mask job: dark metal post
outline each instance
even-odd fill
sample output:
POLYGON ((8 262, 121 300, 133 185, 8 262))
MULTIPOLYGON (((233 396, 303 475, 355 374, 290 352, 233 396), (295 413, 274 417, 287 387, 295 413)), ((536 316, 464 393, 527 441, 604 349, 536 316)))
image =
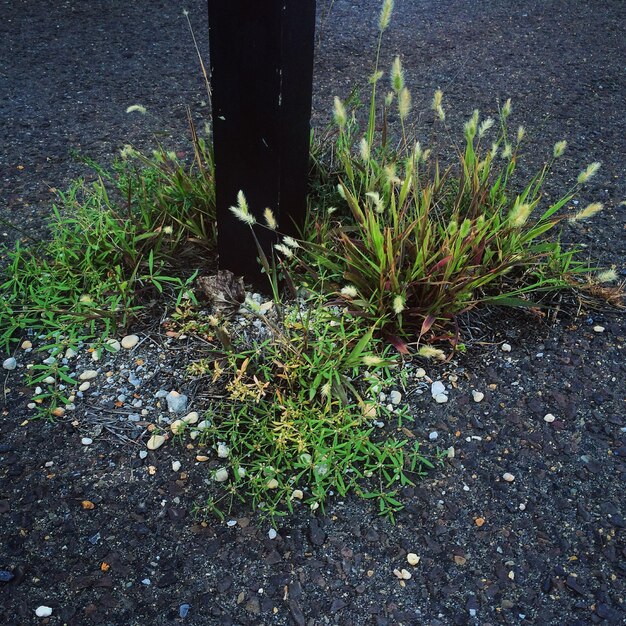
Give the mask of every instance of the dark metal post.
MULTIPOLYGON (((277 216, 281 233, 294 234, 304 222, 307 190, 315 17, 315 0, 208 0, 210 54, 216 182, 219 266, 252 279, 259 277, 258 253, 248 226, 238 221, 228 209, 236 204, 238 190, 244 191, 251 211, 261 223, 266 206, 277 216)), ((275 241, 275 236, 263 228, 255 227, 255 232, 267 254, 275 241)))

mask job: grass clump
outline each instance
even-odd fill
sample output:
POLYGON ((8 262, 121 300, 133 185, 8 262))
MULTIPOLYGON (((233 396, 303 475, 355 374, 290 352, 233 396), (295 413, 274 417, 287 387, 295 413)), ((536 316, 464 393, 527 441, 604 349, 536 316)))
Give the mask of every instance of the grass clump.
POLYGON ((218 481, 228 472, 229 489, 225 492, 248 496, 260 511, 274 518, 293 508, 294 502, 303 501, 315 511, 334 493, 344 497, 349 491, 367 499, 376 499, 380 513, 392 517, 402 506, 398 495, 400 487, 413 484, 412 480, 433 464, 420 453, 419 444, 399 429, 397 433, 384 433, 380 419, 398 421, 396 416, 378 403, 378 396, 383 387, 391 384, 398 365, 395 358, 374 355, 373 328, 367 329, 340 311, 328 308, 316 297, 301 306, 287 307, 285 317, 256 313, 265 339, 241 350, 233 337, 233 348, 214 369, 214 380, 222 380, 228 401, 212 410, 212 428, 203 433, 206 440, 228 464, 216 471, 218 481))
POLYGON ((148 157, 127 146, 109 171, 88 160, 98 176, 94 181, 77 180, 67 192, 59 194, 59 203, 52 208, 49 239, 25 247, 19 243, 9 252, 5 280, 0 286, 0 340, 7 348, 26 330, 49 337, 70 337, 65 343, 112 333, 116 327, 123 327, 162 294, 169 294, 180 300, 193 278, 185 267, 185 257, 192 251, 213 250, 215 243, 215 202, 211 148, 194 134, 195 157, 192 166, 187 166, 172 153, 159 149, 148 157))

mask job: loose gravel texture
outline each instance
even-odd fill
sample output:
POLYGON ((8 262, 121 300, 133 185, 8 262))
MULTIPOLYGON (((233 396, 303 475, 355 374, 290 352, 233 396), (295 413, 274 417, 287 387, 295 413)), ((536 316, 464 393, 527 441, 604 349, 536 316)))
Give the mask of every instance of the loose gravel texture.
MULTIPOLYGON (((207 463, 194 460, 197 452, 170 442, 144 456, 147 423, 169 414, 157 391, 174 389, 189 396, 189 410, 202 410, 209 399, 204 385, 184 379, 184 366, 199 353, 194 340, 164 339, 134 327, 140 343, 94 363, 84 350, 76 358, 77 370, 101 369, 66 420, 25 424, 33 391, 23 384, 24 366, 45 355, 16 350, 16 369, 1 369, 6 393, 0 423, 0 619, 3 624, 211 625, 282 624, 398 625, 499 624, 576 625, 625 623, 626 563, 624 484, 626 469, 624 318, 616 313, 593 311, 548 323, 546 319, 494 313, 473 320, 469 352, 448 365, 414 364, 445 384, 449 401, 438 404, 415 377, 400 391, 415 421, 407 425, 428 450, 453 448, 446 463, 401 496, 408 506, 391 526, 366 503, 351 498, 331 501, 324 515, 301 508, 272 528, 241 507, 225 520, 200 523, 192 518, 193 505, 212 489, 207 463)), ((417 132, 428 137, 428 105, 434 88, 443 88, 450 126, 457 130, 475 107, 492 113, 497 99, 513 98, 515 120, 527 125, 531 163, 540 163, 560 138, 570 143, 548 192, 567 186, 587 162, 602 161, 601 171, 584 192, 580 202, 603 201, 607 208, 591 224, 565 225, 564 240, 580 244, 589 256, 625 275, 624 208, 618 204, 626 197, 626 80, 624 76, 626 5, 620 1, 567 0, 473 3, 457 0, 399 0, 382 56, 385 65, 400 51, 421 123, 417 132)), ((58 2, 47 5, 3 0, 0 32, 0 214, 31 235, 43 232, 53 193, 85 170, 71 160, 71 148, 107 163, 126 142, 150 148, 154 134, 169 147, 184 146, 186 104, 199 120, 208 116, 204 89, 181 6, 165 1, 58 2), (124 113, 131 103, 147 106, 148 116, 124 113)), ((379 1, 319 1, 313 121, 318 126, 327 121, 333 95, 346 96, 355 81, 363 84, 370 70, 379 1)), ((207 49, 204 2, 187 3, 202 51, 207 49)), ((3 225, 0 234, 8 244, 21 235, 3 225)))

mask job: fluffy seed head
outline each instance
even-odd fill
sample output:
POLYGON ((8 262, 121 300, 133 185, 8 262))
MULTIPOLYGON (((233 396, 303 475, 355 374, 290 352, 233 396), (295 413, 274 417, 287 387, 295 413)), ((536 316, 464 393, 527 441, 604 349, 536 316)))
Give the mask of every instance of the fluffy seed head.
POLYGON ((354 286, 350 285, 345 285, 341 290, 341 294, 349 298, 355 298, 358 296, 358 292, 356 288, 354 286))
POLYGON ((393 101, 394 97, 394 92, 392 91, 390 91, 386 94, 385 99, 385 103, 386 107, 390 107, 393 101))
POLYGON ((365 355, 362 359, 363 364, 369 367, 374 367, 382 365, 385 361, 379 357, 372 355, 365 355))
POLYGON ((347 115, 345 107, 341 100, 335 95, 334 102, 334 117, 335 121, 340 128, 344 128, 346 124, 347 120, 347 115))
POLYGON ((469 234, 471 230, 472 224, 471 220, 467 217, 462 223, 460 228, 459 235, 461 239, 465 239, 469 234))
POLYGON ((375 211, 378 213, 382 213, 384 210, 384 206, 382 201, 378 192, 367 192, 366 195, 373 203, 375 211))
POLYGON ((283 243, 289 247, 294 249, 299 248, 300 248, 300 246, 299 242, 295 239, 289 236, 285 236, 283 239, 283 243))
POLYGON ((398 94, 401 92, 405 85, 404 80, 404 74, 400 58, 399 56, 396 56, 394 60, 392 65, 391 76, 391 86, 394 91, 398 94))
POLYGON ((503 117, 506 118, 511 114, 512 108, 511 100, 510 98, 506 100, 506 101, 502 108, 501 112, 503 117))
POLYGON ((528 203, 517 203, 513 208, 509 214, 509 221, 512 227, 519 228, 525 224, 532 211, 532 205, 528 203))
POLYGON ((391 16, 394 6, 394 0, 384 0, 383 4, 379 18, 379 30, 382 32, 387 29, 390 23, 391 16))
POLYGON ((244 223, 250 226, 254 226, 256 224, 256 220, 254 216, 250 214, 248 205, 245 196, 240 189, 237 196, 237 206, 230 207, 229 209, 238 219, 244 223))
POLYGON ((135 156, 137 153, 135 149, 129 144, 125 144, 120 152, 120 155, 122 159, 124 159, 135 156))
POLYGON ((553 150, 553 154, 554 158, 558 158, 562 156, 567 146, 567 140, 563 140, 556 143, 555 144, 553 150))
POLYGON ((404 297, 401 295, 396 295, 393 300, 393 309, 395 314, 398 315, 405 309, 405 304, 404 297))
POLYGON ((266 224, 271 230, 276 230, 278 226, 276 219, 271 209, 268 206, 264 211, 264 216, 266 224))
POLYGON ((506 143, 504 148, 502 149, 501 156, 504 159, 509 159, 512 155, 512 148, 511 144, 507 143, 506 143))
POLYGON ((370 147, 365 137, 363 137, 359 144, 359 150, 361 158, 364 163, 368 163, 370 159, 370 147))
POLYGON ((465 123, 464 128, 466 138, 470 141, 475 137, 478 125, 479 112, 476 108, 473 113, 472 117, 465 123))
POLYGON ((525 135, 525 129, 523 126, 519 126, 517 132, 517 139, 518 143, 522 141, 525 135))
POLYGON ((592 177, 596 174, 600 167, 600 162, 593 162, 584 170, 579 174, 577 181, 580 184, 584 184, 592 177))
POLYGON ((320 393, 322 397, 326 398, 330 396, 331 390, 331 383, 332 382, 328 381, 320 388, 320 393))
POLYGON ((275 249, 282 253, 285 257, 289 259, 293 257, 293 253, 291 249, 287 246, 283 244, 275 244, 275 249))
POLYGON ((597 202, 589 204, 585 209, 580 211, 573 216, 570 221, 575 222, 586 219, 590 218, 602 211, 604 207, 602 203, 597 202))
POLYGON ((404 120, 407 116, 411 108, 411 95, 408 89, 405 86, 399 94, 398 107, 399 115, 401 120, 404 120))
POLYGON ((418 355, 424 358, 431 359, 441 360, 445 360, 445 354, 442 350, 435 348, 431 346, 423 346, 418 350, 418 355))
POLYGON ((484 136, 485 133, 494 125, 494 121, 493 118, 486 118, 480 125, 478 129, 478 134, 479 138, 484 136))
POLYGON ((137 112, 138 112, 142 114, 146 114, 147 111, 146 107, 142 106, 143 105, 135 104, 137 105, 132 105, 130 106, 126 109, 126 113, 137 112))
POLYGON ((383 77, 384 73, 381 71, 375 71, 369 78, 369 83, 373 85, 374 85, 383 77))
POLYGON ((433 110, 437 111, 438 108, 442 106, 443 93, 441 89, 437 89, 434 93, 433 99, 432 102, 432 106, 431 104, 433 110))
POLYGON ((601 283, 605 283, 612 282, 618 280, 618 275, 614 268, 603 271, 597 274, 597 281, 601 283))

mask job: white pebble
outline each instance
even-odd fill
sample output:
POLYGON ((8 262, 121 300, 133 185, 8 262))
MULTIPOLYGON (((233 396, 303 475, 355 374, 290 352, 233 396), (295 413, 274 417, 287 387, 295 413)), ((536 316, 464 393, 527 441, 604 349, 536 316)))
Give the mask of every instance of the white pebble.
POLYGON ((390 402, 394 405, 398 405, 401 401, 402 397, 402 395, 399 391, 395 390, 392 390, 389 397, 390 402))
POLYGON ((32 350, 33 344, 28 340, 22 341, 21 348, 26 351, 31 350, 32 350))
POLYGON ((597 325, 593 327, 594 332, 598 333, 602 333, 605 331, 605 327, 604 327, 600 325, 597 325))
POLYGON ((126 349, 131 349, 135 347, 139 342, 139 336, 132 334, 124 337, 121 341, 121 346, 126 349))
POLYGON ((53 611, 51 607, 48 607, 43 605, 38 607, 35 611, 37 617, 47 617, 51 616, 53 611))
POLYGON ((141 450, 140 452, 139 450, 139 458, 142 459, 143 459, 147 458, 148 454, 149 453, 145 450, 141 450))
POLYGON ((48 365, 52 365, 56 363, 56 358, 52 356, 50 356, 48 357, 42 361, 43 364, 48 365))
POLYGON ((171 467, 172 467, 172 471, 177 472, 181 469, 181 462, 176 460, 177 461, 173 461, 171 467))
POLYGON ((420 367, 415 372, 415 377, 418 378, 422 378, 426 376, 426 370, 420 367))
POLYGON ((434 397, 435 401, 438 403, 444 403, 448 402, 448 396, 445 394, 442 393, 435 396, 434 397))
POLYGON ((410 565, 414 566, 418 564, 420 562, 420 558, 417 554, 413 553, 408 553, 407 556, 407 561, 410 565))
POLYGON ((47 384, 51 385, 55 383, 55 381, 54 377, 50 376, 44 378, 42 382, 46 384, 47 384))
POLYGON ((432 441, 434 441, 438 439, 438 432, 434 431, 429 434, 429 439, 432 441))
POLYGON ((555 417, 553 414, 549 413, 548 413, 543 418, 545 422, 550 423, 554 422, 556 418, 555 417))
POLYGON ((16 359, 13 357, 11 357, 3 361, 3 368, 7 370, 12 370, 16 369, 17 365, 16 359))
POLYGON ((121 349, 121 345, 119 341, 115 339, 111 338, 107 339, 106 343, 109 347, 110 351, 117 352, 121 349))
POLYGON ((513 482, 515 479, 514 475, 508 472, 505 472, 502 477, 504 481, 509 482, 513 482))
POLYGON ((438 396, 438 395, 447 393, 445 386, 441 381, 436 381, 432 383, 431 388, 431 395, 434 397, 438 396))
POLYGON ((510 344, 506 343, 503 343, 501 347, 501 350, 504 352, 511 352, 512 348, 510 344))
POLYGON ((273 540, 274 539, 277 537, 277 532, 275 529, 271 528, 268 533, 268 535, 269 539, 273 540))
POLYGON ((164 435, 155 434, 151 436, 146 445, 149 450, 155 450, 162 446, 166 439, 164 435))
POLYGON ((88 381, 84 381, 79 387, 79 391, 83 392, 89 389, 91 385, 92 384, 88 381))
POLYGON ((79 379, 85 381, 91 380, 96 378, 98 374, 99 373, 95 370, 86 370, 80 374, 79 379))
POLYGON ((93 443, 93 439, 88 437, 83 437, 81 440, 81 444, 87 446, 92 444, 93 443))
POLYGON ((229 448, 224 444, 219 442, 217 450, 217 454, 219 458, 228 458, 230 453, 229 448))
POLYGON ((68 348, 65 352, 65 358, 68 359, 75 357, 77 355, 77 351, 71 348, 68 348))
POLYGON ((479 403, 480 402, 484 399, 484 393, 483 393, 479 391, 473 390, 472 393, 473 398, 475 402, 479 403))
POLYGON ((228 479, 229 475, 228 474, 228 470, 225 468, 220 468, 214 473, 214 478, 216 482, 224 482, 228 479))

